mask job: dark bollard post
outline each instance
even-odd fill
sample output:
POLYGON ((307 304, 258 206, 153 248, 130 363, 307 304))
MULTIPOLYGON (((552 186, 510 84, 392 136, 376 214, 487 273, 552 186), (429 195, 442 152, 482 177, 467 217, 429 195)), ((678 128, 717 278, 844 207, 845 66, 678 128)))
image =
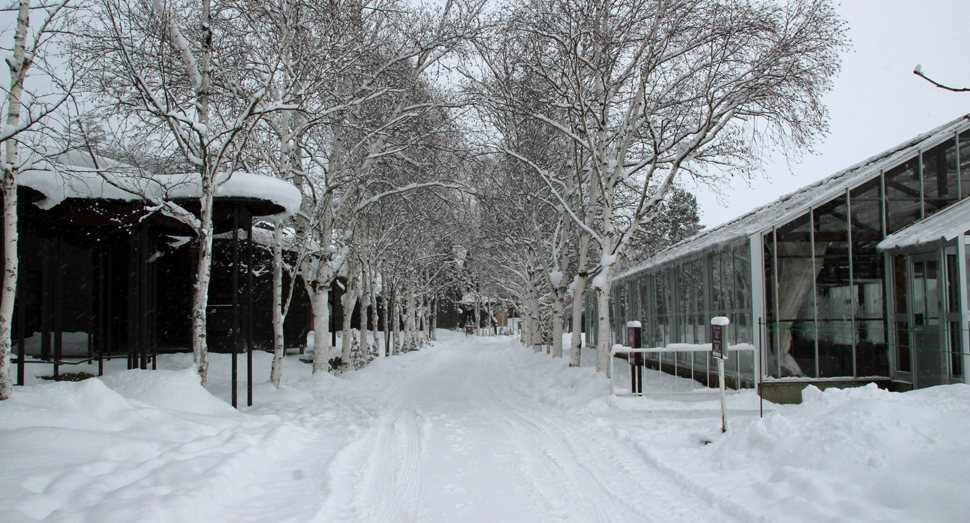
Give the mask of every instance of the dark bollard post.
MULTIPOLYGON (((629 353, 629 361, 631 368, 631 393, 638 394, 642 394, 643 390, 642 385, 642 368, 643 364, 642 353, 629 353)), ((627 346, 634 349, 642 348, 641 333, 642 335, 642 324, 638 321, 631 321, 627 323, 627 346)))

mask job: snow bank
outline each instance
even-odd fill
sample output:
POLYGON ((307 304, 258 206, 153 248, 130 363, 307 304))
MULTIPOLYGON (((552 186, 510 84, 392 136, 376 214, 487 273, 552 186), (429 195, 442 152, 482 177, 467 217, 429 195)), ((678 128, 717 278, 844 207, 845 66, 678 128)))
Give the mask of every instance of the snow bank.
POLYGON ((759 418, 737 418, 730 432, 699 452, 701 456, 715 463, 722 473, 742 480, 726 482, 737 496, 767 498, 765 505, 778 515, 787 514, 788 521, 966 521, 970 513, 970 498, 965 494, 970 482, 970 385, 943 386, 904 393, 891 393, 870 385, 861 388, 820 390, 810 385, 803 393, 803 403, 759 418))
MULTIPOLYGON (((704 520, 767 522, 965 522, 970 511, 970 438, 970 385, 952 385, 895 394, 871 386, 843 390, 806 388, 801 405, 765 405, 765 417, 759 417, 759 398, 750 391, 728 397, 728 433, 721 434, 718 395, 609 396, 609 380, 594 371, 595 349, 583 349, 582 367, 570 368, 567 342, 564 359, 538 354, 509 337, 468 337, 439 329, 440 342, 416 352, 375 361, 365 369, 338 377, 325 373, 314 374, 293 355, 285 360, 284 382, 279 391, 267 382, 271 354, 254 352, 255 407, 236 410, 228 406, 230 355, 210 353, 209 388, 200 387, 190 354, 162 355, 158 371, 123 370, 79 383, 42 383, 16 388, 13 398, 0 404, 0 521, 363 521, 371 511, 352 507, 362 493, 374 491, 377 500, 396 500, 397 488, 418 475, 439 479, 453 490, 421 485, 420 503, 451 504, 459 490, 482 494, 492 506, 500 500, 507 514, 524 514, 486 474, 465 474, 472 457, 491 464, 492 452, 511 452, 499 442, 514 439, 521 475, 549 466, 549 479, 583 480, 590 489, 604 487, 561 471, 594 470, 612 496, 594 498, 602 506, 627 507, 632 499, 617 478, 655 476, 658 491, 673 485, 690 494, 690 503, 708 503, 724 517, 704 520), (436 457, 462 458, 447 467, 436 457), (420 462, 429 468, 422 472, 404 467, 420 462), (426 439, 437 430, 438 443, 426 439)), ((690 380, 646 370, 643 389, 650 392, 694 391, 705 388, 690 380)), ((618 391, 630 385, 626 361, 615 360, 618 391)), ((571 488, 556 486, 555 495, 588 503, 571 488)), ((680 519, 657 516, 656 521, 695 521, 683 515, 680 519)), ((425 512, 426 521, 444 520, 434 512, 425 512)), ((611 521, 641 521, 646 518, 618 517, 611 521)), ((691 509, 667 500, 675 511, 691 509)))
MULTIPOLYGON (((759 397, 750 391, 728 396, 728 432, 721 435, 718 395, 609 397, 609 381, 589 367, 568 368, 568 354, 561 360, 516 347, 510 352, 511 366, 518 378, 512 381, 518 391, 563 412, 586 412, 612 427, 618 444, 630 443, 674 481, 719 505, 742 520, 798 522, 965 522, 970 514, 970 437, 970 385, 942 386, 904 393, 892 393, 873 386, 843 389, 806 388, 801 405, 776 405, 766 401, 764 418, 759 417, 759 397)), ((710 389, 686 379, 647 370, 643 372, 646 392, 684 392, 710 389)), ((615 360, 617 390, 629 390, 629 366, 625 360, 615 360)), ((583 360, 592 364, 595 349, 584 349, 583 360)))
POLYGON ((126 371, 113 376, 74 383, 50 383, 17 389, 12 399, 0 403, 0 521, 203 521, 215 514, 227 514, 250 499, 253 487, 265 480, 287 448, 306 439, 303 430, 288 423, 268 423, 233 409, 201 387, 193 371, 126 371))

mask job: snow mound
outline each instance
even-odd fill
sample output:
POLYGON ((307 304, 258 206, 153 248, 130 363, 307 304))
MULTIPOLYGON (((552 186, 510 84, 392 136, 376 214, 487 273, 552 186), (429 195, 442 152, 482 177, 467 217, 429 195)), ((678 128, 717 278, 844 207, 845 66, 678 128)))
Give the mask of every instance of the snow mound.
POLYGON ((201 385, 199 376, 194 368, 176 371, 168 370, 142 370, 138 369, 107 375, 100 379, 110 388, 127 398, 160 408, 192 413, 212 415, 232 415, 237 412, 224 401, 215 397, 201 385))
POLYGON ((820 390, 812 385, 804 390, 802 404, 768 414, 763 418, 739 418, 728 433, 705 449, 723 472, 747 472, 750 490, 766 492, 777 501, 779 513, 797 506, 807 519, 830 520, 834 513, 853 514, 861 521, 902 521, 917 515, 927 521, 962 521, 970 511, 970 499, 965 495, 970 467, 970 415, 970 385, 941 386, 904 393, 887 392, 871 384, 860 388, 820 390))

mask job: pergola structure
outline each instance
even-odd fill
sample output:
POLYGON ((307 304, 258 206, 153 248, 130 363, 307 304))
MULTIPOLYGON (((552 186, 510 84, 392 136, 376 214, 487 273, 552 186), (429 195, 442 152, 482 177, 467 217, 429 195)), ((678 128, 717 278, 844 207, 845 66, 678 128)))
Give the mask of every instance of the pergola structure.
MULTIPOLYGON (((26 363, 51 364, 56 377, 62 365, 97 360, 102 374, 104 357, 126 355, 129 368, 154 368, 158 351, 179 351, 190 346, 190 310, 198 252, 194 229, 146 201, 145 192, 153 190, 154 201, 164 198, 198 216, 198 184, 191 175, 160 176, 158 186, 142 185, 125 192, 123 183, 90 171, 52 170, 23 172, 18 193, 20 270, 14 325, 18 385, 24 383, 26 363)), ((255 282, 255 264, 268 261, 268 253, 254 249, 253 218, 289 214, 300 208, 301 193, 293 186, 275 178, 235 172, 217 191, 213 211, 214 253, 207 311, 207 334, 210 351, 249 354, 249 404, 252 400, 251 350, 260 342, 271 344, 272 329, 269 325, 269 281, 255 282)), ((305 293, 295 293, 297 306, 285 325, 291 337, 305 336, 309 315, 305 293)), ((233 404, 237 395, 233 378, 233 404)), ((233 376, 237 367, 233 356, 233 376)))

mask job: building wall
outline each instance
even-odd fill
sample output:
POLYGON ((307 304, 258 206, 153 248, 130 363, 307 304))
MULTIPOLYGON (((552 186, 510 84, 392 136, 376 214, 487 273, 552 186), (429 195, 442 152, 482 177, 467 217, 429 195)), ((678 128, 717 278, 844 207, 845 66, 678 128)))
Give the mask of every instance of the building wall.
POLYGON ((917 346, 909 335, 913 327, 898 315, 906 313, 904 289, 908 285, 905 260, 889 259, 875 247, 884 237, 931 215, 970 194, 970 131, 952 135, 890 166, 861 178, 856 186, 816 204, 807 211, 763 233, 767 314, 766 373, 772 377, 853 378, 894 377, 911 371, 912 351, 932 350, 917 346))
MULTIPOLYGON (((643 326, 642 342, 644 347, 663 347, 673 343, 701 344, 710 342, 710 318, 717 316, 727 316, 731 322, 727 336, 728 344, 752 344, 756 327, 753 323, 751 252, 747 239, 743 238, 727 245, 715 247, 659 267, 617 280, 614 285, 613 303, 614 335, 618 340, 625 339, 624 330, 627 321, 640 321, 643 326)), ((714 372, 717 366, 716 360, 708 354, 683 352, 663 354, 660 359, 663 364, 675 365, 679 368, 693 368, 695 372, 714 372)), ((728 372, 741 375, 741 381, 752 383, 754 376, 754 358, 751 352, 734 352, 727 362, 728 372)))
MULTIPOLYGON (((906 321, 906 288, 912 285, 913 261, 877 251, 877 246, 886 236, 927 217, 970 195, 970 129, 929 138, 920 150, 887 163, 884 168, 862 168, 846 189, 821 197, 827 189, 823 183, 813 189, 820 195, 807 210, 780 214, 775 223, 751 236, 753 243, 741 237, 729 245, 714 246, 615 280, 613 299, 614 334, 619 340, 626 322, 635 319, 644 324, 643 345, 661 347, 673 343, 708 343, 710 317, 721 315, 731 318, 730 343, 763 344, 763 375, 775 378, 853 379, 906 378, 921 356, 927 361, 930 350, 946 354, 932 360, 946 360, 939 382, 962 381, 967 359, 960 346, 969 343, 958 321, 963 312, 959 278, 953 279, 946 251, 940 246, 937 266, 942 308, 938 330, 941 349, 919 346, 912 314, 906 321)), ((677 364, 705 367, 711 363, 681 353, 677 364)), ((753 373, 753 362, 735 358, 728 367, 753 373)), ((587 317, 594 310, 587 299, 587 317)))

